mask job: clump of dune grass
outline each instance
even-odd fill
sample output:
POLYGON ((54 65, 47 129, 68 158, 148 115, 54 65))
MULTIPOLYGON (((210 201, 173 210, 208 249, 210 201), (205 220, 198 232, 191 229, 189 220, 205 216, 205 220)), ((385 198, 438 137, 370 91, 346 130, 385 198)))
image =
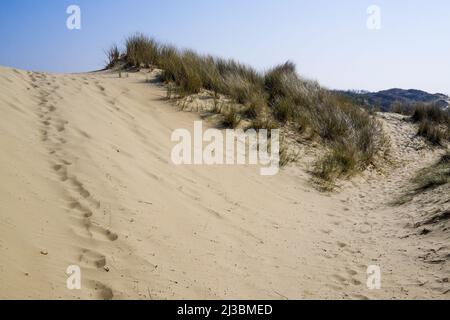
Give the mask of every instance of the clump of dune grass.
POLYGON ((249 97, 247 102, 244 106, 242 113, 245 118, 254 120, 259 116, 267 113, 267 98, 265 92, 261 91, 254 91, 249 97))
POLYGON ((280 167, 284 167, 291 163, 296 162, 299 156, 298 153, 295 152, 289 149, 289 143, 283 138, 281 138, 280 142, 279 159, 279 163, 280 167))
POLYGON ((314 172, 316 176, 322 179, 331 181, 343 177, 350 177, 354 174, 363 170, 373 163, 376 155, 386 144, 381 125, 377 120, 359 111, 343 112, 338 109, 335 116, 329 116, 325 124, 324 133, 329 151, 323 157, 316 161, 314 168, 314 172), (346 129, 343 123, 347 123, 348 127, 346 129))
POLYGON ((435 145, 444 146, 450 139, 450 111, 444 110, 435 104, 418 104, 413 107, 411 117, 412 121, 418 124, 418 135, 419 135, 425 138, 431 143, 435 145))
POLYGON ((315 163, 314 170, 316 176, 326 181, 330 181, 336 178, 341 176, 346 175, 354 171, 357 165, 357 158, 356 151, 348 145, 342 143, 338 143, 330 148, 330 151, 323 157, 315 163))
POLYGON ((450 183, 450 152, 447 152, 437 163, 429 168, 422 170, 412 181, 415 185, 414 191, 420 192, 436 188, 440 186, 445 184, 450 183))
POLYGON ((432 122, 428 120, 424 120, 419 123, 418 135, 419 135, 425 138, 431 143, 435 145, 444 146, 444 141, 448 140, 448 132, 444 129, 440 128, 439 126, 432 122))
POLYGON ((403 115, 411 116, 413 112, 414 106, 408 103, 397 101, 396 103, 395 101, 391 109, 393 113, 397 113, 403 115))
POLYGON ((251 121, 249 128, 252 128, 257 130, 262 129, 270 130, 279 128, 279 124, 275 121, 269 117, 265 115, 258 115, 256 118, 251 121))
POLYGON ((229 106, 223 113, 222 125, 227 128, 235 128, 239 125, 240 121, 239 115, 237 111, 233 106, 229 106))
POLYGON ((376 154, 382 147, 384 141, 381 127, 375 118, 357 104, 356 102, 321 87, 317 82, 304 79, 297 74, 295 65, 291 62, 286 62, 264 73, 258 71, 251 67, 230 59, 217 58, 209 55, 202 55, 190 50, 180 50, 175 47, 161 44, 150 38, 138 33, 127 38, 125 42, 126 51, 124 56, 128 65, 139 68, 143 66, 155 66, 163 70, 159 78, 168 85, 168 97, 183 97, 199 93, 202 89, 211 91, 216 100, 219 95, 224 95, 232 101, 226 108, 215 103, 213 110, 223 114, 223 125, 227 127, 235 127, 244 119, 248 121, 250 127, 256 129, 267 129, 278 128, 285 125, 296 128, 298 135, 308 131, 311 137, 321 140, 329 151, 324 157, 318 160, 315 166, 316 177, 327 180, 348 176, 367 167, 373 160, 376 154))
POLYGON ((395 205, 400 205, 412 200, 415 196, 421 193, 435 189, 439 187, 450 183, 450 153, 448 150, 447 153, 442 156, 438 162, 427 168, 420 170, 414 177, 411 181, 412 186, 408 192, 407 192, 394 202, 395 205))
POLYGON ((296 116, 296 109, 302 101, 299 101, 302 95, 299 89, 300 81, 295 72, 295 64, 288 62, 276 67, 269 71, 265 76, 265 87, 269 95, 268 100, 269 106, 271 107, 274 117, 281 122, 285 122, 296 116))
POLYGON ((436 104, 418 104, 414 106, 412 114, 412 120, 415 122, 420 122, 426 120, 433 121, 431 122, 439 123, 448 124, 450 120, 450 113, 447 111, 441 108, 436 104))
POLYGON ((337 178, 349 176, 358 171, 362 170, 370 164, 377 152, 381 149, 385 142, 380 123, 365 110, 346 97, 331 92, 322 88, 315 82, 301 79, 295 71, 295 64, 288 62, 273 69, 266 74, 265 85, 269 95, 268 102, 274 118, 283 123, 293 122, 300 131, 307 129, 322 140, 330 151, 323 157, 317 161, 314 167, 314 172, 317 177, 324 180, 333 180, 337 178))
POLYGON ((202 65, 199 57, 192 51, 179 52, 176 48, 167 46, 161 49, 159 59, 159 66, 163 71, 161 77, 162 81, 175 84, 177 93, 182 97, 193 94, 199 93, 202 88, 204 88, 204 81, 200 68, 202 65))
POLYGON ((113 68, 120 60, 121 54, 119 49, 117 45, 115 44, 105 51, 105 54, 107 58, 107 63, 106 68, 113 68))
POLYGON ((127 63, 130 65, 138 68, 143 67, 149 67, 158 63, 158 50, 159 52, 158 44, 155 40, 144 35, 140 33, 134 34, 125 39, 126 54, 125 58, 127 63))

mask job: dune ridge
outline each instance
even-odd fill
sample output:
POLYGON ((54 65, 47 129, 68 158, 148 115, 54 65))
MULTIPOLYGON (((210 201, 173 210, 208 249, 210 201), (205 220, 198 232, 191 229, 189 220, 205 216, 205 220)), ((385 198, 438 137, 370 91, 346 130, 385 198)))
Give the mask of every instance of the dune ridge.
MULTIPOLYGON (((321 193, 310 186, 309 173, 302 164, 289 166, 273 177, 261 177, 257 168, 246 166, 216 167, 175 166, 170 162, 171 132, 178 128, 190 129, 199 114, 182 112, 166 99, 166 89, 157 82, 155 73, 136 72, 120 78, 117 73, 108 71, 82 74, 52 74, 31 72, 0 67, 0 103, 2 107, 0 134, 2 153, 0 162, 0 299, 170 299, 177 298, 208 299, 337 299, 415 299, 422 298, 449 299, 449 256, 436 263, 426 263, 421 258, 434 251, 449 253, 444 229, 437 229, 432 237, 422 237, 410 222, 420 215, 425 199, 395 207, 390 203, 400 196, 415 173, 437 161, 443 151, 429 148, 423 139, 416 136, 417 129, 400 115, 384 114, 379 117, 392 142, 391 162, 382 172, 370 170, 343 185, 342 190, 335 194, 321 193), (70 265, 79 265, 82 270, 82 290, 67 290, 65 270, 70 265), (382 290, 368 290, 366 270, 369 265, 380 265, 382 272, 382 290)), ((448 210, 448 202, 437 206, 426 202, 427 210, 448 210)))

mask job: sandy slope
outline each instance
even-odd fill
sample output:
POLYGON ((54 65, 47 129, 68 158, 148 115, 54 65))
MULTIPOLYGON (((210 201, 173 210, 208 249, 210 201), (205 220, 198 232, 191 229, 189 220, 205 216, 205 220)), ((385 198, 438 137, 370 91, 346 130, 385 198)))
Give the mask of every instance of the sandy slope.
POLYGON ((0 298, 164 299, 179 298, 267 298, 281 299, 326 298, 449 298, 448 260, 438 264, 427 264, 419 259, 424 246, 435 247, 440 240, 424 240, 407 227, 410 217, 420 207, 392 207, 388 203, 401 192, 400 188, 414 172, 437 159, 437 153, 411 144, 414 129, 397 117, 388 115, 384 121, 394 140, 394 157, 402 163, 382 174, 373 172, 348 183, 344 191, 333 195, 321 194, 310 187, 308 174, 297 166, 287 168, 275 177, 261 177, 257 168, 241 166, 223 167, 175 167, 170 160, 172 129, 192 128, 199 115, 179 111, 165 100, 165 90, 156 84, 144 83, 148 75, 135 74, 119 79, 116 74, 96 73, 73 75, 53 75, 0 68, 0 147, 0 298), (82 267, 83 290, 70 291, 66 287, 66 267, 74 264, 82 267), (366 288, 366 268, 375 264, 382 268, 382 290, 371 291, 366 288))

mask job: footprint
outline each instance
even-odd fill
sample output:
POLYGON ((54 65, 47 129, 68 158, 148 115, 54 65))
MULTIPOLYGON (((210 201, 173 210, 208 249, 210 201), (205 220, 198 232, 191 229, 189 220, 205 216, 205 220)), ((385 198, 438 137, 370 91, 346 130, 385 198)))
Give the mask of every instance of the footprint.
MULTIPOLYGON (((110 230, 104 228, 100 226, 93 224, 90 218, 83 218, 73 217, 73 218, 76 222, 86 233, 87 234, 83 237, 88 237, 95 240, 106 241, 116 241, 119 237, 118 235, 110 230)), ((77 233, 75 230, 74 231, 77 233)))
POLYGON ((48 132, 45 130, 41 130, 41 139, 44 143, 45 142, 48 140, 48 132))
POLYGON ((327 288, 328 287, 336 291, 341 292, 345 289, 343 287, 332 284, 327 284, 327 288))
POLYGON ((84 138, 91 139, 91 136, 87 133, 84 131, 77 129, 76 129, 80 135, 84 137, 84 138))
POLYGON ((358 274, 358 272, 349 268, 348 267, 347 272, 348 274, 352 276, 354 276, 358 274))
POLYGON ((344 277, 338 274, 334 274, 333 276, 332 274, 332 278, 333 278, 339 282, 340 284, 347 285, 347 279, 344 277))
POLYGON ((89 218, 93 216, 93 212, 89 209, 83 206, 79 201, 75 199, 71 199, 69 203, 69 208, 72 210, 76 210, 80 212, 83 216, 85 218, 89 218))
POLYGON ((106 257, 103 255, 97 252, 86 249, 85 248, 79 258, 80 263, 81 263, 89 267, 94 267, 98 269, 102 268, 106 266, 106 257))
POLYGON ((89 191, 84 188, 82 183, 77 180, 79 179, 75 178, 71 178, 70 181, 72 184, 77 190, 83 198, 87 198, 91 196, 90 195, 89 191))
POLYGON ((55 165, 54 164, 53 169, 59 176, 61 181, 66 182, 68 178, 68 174, 67 169, 65 166, 61 165, 55 165))
POLYGON ((62 163, 67 166, 70 166, 72 163, 68 161, 63 159, 64 160, 61 160, 62 163))
POLYGON ((347 246, 347 244, 339 241, 338 240, 337 245, 341 248, 343 248, 347 246))
POLYGON ((97 83, 96 82, 96 86, 103 94, 106 90, 105 87, 104 87, 101 85, 97 83))
POLYGON ((96 291, 99 298, 105 300, 112 300, 114 296, 112 289, 106 285, 100 282, 91 280, 90 283, 91 288, 96 291))
POLYGON ((115 241, 119 238, 117 234, 111 231, 100 226, 95 225, 91 224, 90 231, 98 236, 95 237, 101 238, 101 237, 105 238, 110 241, 115 241))
POLYGON ((68 121, 59 120, 57 124, 55 126, 57 131, 60 132, 64 131, 65 130, 65 126, 68 124, 68 121))
POLYGON ((353 294, 352 297, 359 300, 370 300, 370 298, 364 295, 357 294, 353 294))

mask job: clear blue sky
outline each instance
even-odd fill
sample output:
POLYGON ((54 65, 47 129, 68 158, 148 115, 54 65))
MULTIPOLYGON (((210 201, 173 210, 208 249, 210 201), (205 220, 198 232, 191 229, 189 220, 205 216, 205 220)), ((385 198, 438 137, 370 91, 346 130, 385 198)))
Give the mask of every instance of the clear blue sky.
POLYGON ((103 51, 114 42, 120 43, 128 34, 139 31, 179 46, 191 48, 200 52, 235 58, 263 70, 288 59, 295 62, 301 74, 331 88, 377 90, 394 87, 422 89, 433 92, 450 93, 450 1, 446 0, 309 0, 69 0, 0 0, 0 64, 25 69, 55 72, 75 72, 88 71, 101 68, 105 62, 103 51), (82 29, 69 31, 66 27, 67 7, 72 4, 80 5, 82 29), (366 25, 368 15, 366 10, 372 3, 381 7, 381 30, 369 30, 366 25))

